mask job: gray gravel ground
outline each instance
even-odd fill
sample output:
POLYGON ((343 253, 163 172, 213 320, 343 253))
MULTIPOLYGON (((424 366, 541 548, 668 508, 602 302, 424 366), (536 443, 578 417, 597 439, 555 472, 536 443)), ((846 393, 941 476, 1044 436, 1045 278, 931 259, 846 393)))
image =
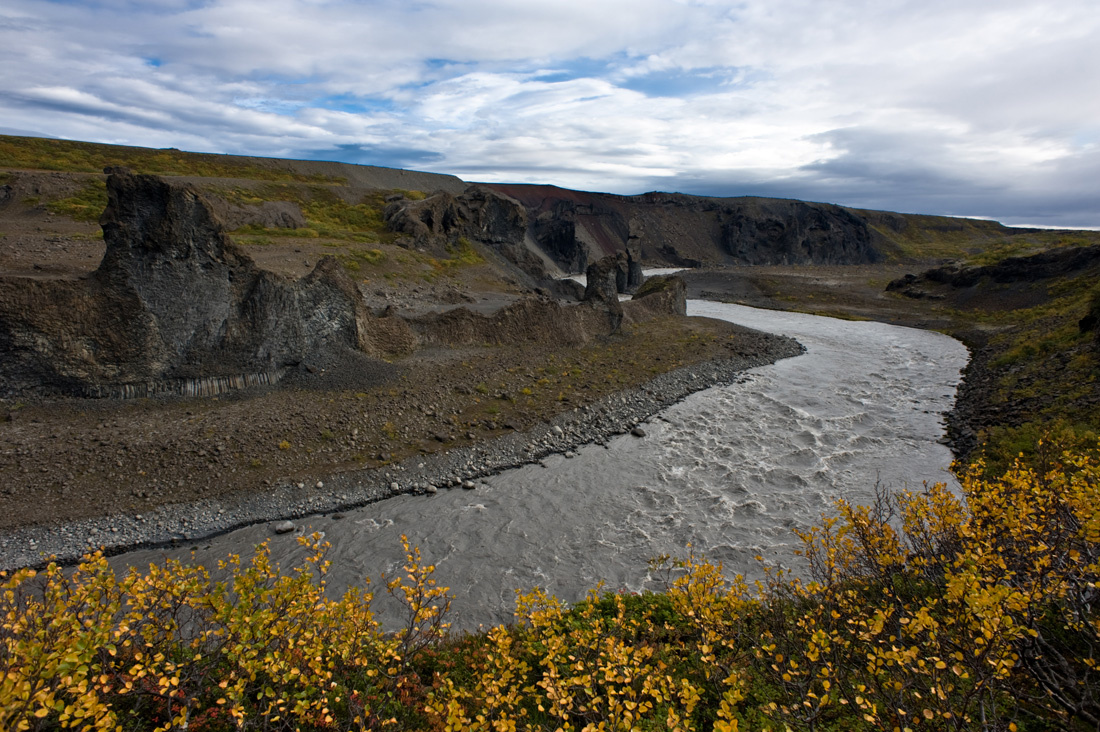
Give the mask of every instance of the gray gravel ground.
POLYGON ((33 527, 11 531, 0 537, 0 571, 42 565, 52 558, 62 563, 73 563, 90 550, 101 549, 114 555, 137 547, 180 544, 196 541, 251 524, 270 522, 273 534, 283 522, 351 509, 405 493, 433 493, 440 489, 460 487, 473 488, 477 479, 539 460, 553 453, 566 454, 586 444, 603 444, 614 435, 629 432, 656 413, 695 392, 738 380, 744 370, 802 354, 804 347, 790 339, 776 339, 774 349, 750 357, 724 360, 686 367, 663 374, 642 387, 622 391, 531 428, 468 447, 410 459, 396 466, 317 476, 306 481, 277 483, 269 492, 231 500, 207 500, 161 507, 147 513, 90 519, 52 527, 33 527))

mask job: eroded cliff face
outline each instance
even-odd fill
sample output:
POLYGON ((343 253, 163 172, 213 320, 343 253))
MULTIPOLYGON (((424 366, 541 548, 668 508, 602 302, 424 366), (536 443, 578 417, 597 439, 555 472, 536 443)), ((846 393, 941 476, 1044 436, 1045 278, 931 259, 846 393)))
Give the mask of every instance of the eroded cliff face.
POLYGON ((390 229, 406 236, 403 244, 444 255, 463 240, 479 243, 501 257, 503 263, 530 278, 529 284, 545 280, 555 274, 546 270, 548 262, 527 240, 529 223, 527 211, 518 201, 482 186, 469 186, 460 196, 441 191, 419 201, 399 196, 391 198, 383 215, 390 229))
POLYGON ((618 257, 610 257, 588 266, 589 285, 582 303, 568 305, 549 299, 525 298, 491 315, 484 315, 463 307, 413 318, 411 325, 423 343, 446 346, 465 346, 488 343, 503 344, 522 342, 551 343, 560 347, 575 347, 617 333, 623 323, 638 323, 661 317, 686 315, 686 286, 681 278, 674 276, 650 278, 630 301, 619 302, 614 281, 614 271, 618 264, 618 257), (601 282, 599 286, 591 287, 591 282, 601 282))
POLYGON ((860 264, 880 261, 884 256, 875 243, 879 237, 867 219, 852 210, 833 205, 788 200, 752 198, 705 198, 677 194, 655 193, 629 197, 566 190, 550 186, 485 184, 472 186, 459 196, 441 192, 425 200, 394 199, 385 213, 390 228, 407 235, 409 245, 440 251, 463 237, 490 247, 537 282, 558 274, 585 271, 588 265, 606 256, 628 251, 647 264, 691 267, 707 264, 860 264))
POLYGON ((527 208, 531 239, 557 264, 568 271, 583 271, 579 264, 633 248, 646 263, 694 267, 703 264, 851 264, 876 262, 883 258, 876 246, 876 234, 867 219, 848 209, 833 205, 780 199, 744 198, 708 198, 666 193, 626 196, 570 191, 549 186, 504 185, 491 184, 484 186, 509 196, 527 208))
POLYGON ((277 379, 285 369, 353 354, 375 357, 410 350, 415 339, 400 320, 372 318, 354 284, 332 258, 322 259, 308 276, 296 281, 260 269, 227 236, 209 201, 196 188, 120 169, 108 169, 108 205, 101 218, 107 252, 92 277, 77 282, 10 280, 0 282, 0 382, 6 390, 45 388, 72 393, 111 394, 124 386, 154 394, 172 390, 172 384, 223 377, 248 377, 258 384, 277 379))

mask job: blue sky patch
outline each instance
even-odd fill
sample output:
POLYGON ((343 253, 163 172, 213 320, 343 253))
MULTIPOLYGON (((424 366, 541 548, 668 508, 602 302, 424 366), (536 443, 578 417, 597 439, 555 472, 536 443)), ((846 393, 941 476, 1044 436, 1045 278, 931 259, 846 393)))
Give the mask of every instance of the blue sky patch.
POLYGON ((619 86, 653 97, 688 97, 703 94, 717 93, 728 89, 731 80, 736 70, 720 68, 711 68, 688 71, 675 70, 650 72, 644 75, 632 77, 619 82, 619 86))
POLYGON ((623 54, 612 59, 578 58, 565 61, 558 61, 548 64, 549 68, 535 72, 533 80, 549 83, 558 83, 588 78, 605 79, 613 74, 618 66, 627 58, 623 54))
POLYGON ((404 147, 393 147, 359 144, 346 144, 330 148, 302 153, 306 159, 343 162, 364 165, 397 168, 414 168, 444 161, 444 156, 436 151, 404 147))
POLYGON ((335 111, 353 114, 382 112, 393 113, 399 111, 398 105, 390 99, 375 97, 364 97, 348 94, 341 95, 331 95, 311 100, 310 106, 335 111))

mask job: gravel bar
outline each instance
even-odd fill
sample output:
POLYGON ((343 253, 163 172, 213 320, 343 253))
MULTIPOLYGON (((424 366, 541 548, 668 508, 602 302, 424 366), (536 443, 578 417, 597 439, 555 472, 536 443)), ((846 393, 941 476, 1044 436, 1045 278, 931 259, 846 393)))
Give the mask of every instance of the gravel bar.
POLYGON ((318 476, 307 481, 281 481, 265 493, 240 496, 230 500, 208 500, 157 507, 147 513, 101 517, 52 526, 35 526, 9 531, 0 538, 0 571, 43 566, 50 560, 69 565, 96 548, 112 555, 143 547, 174 545, 201 540, 249 525, 272 521, 273 533, 278 522, 349 510, 402 494, 432 494, 440 488, 456 487, 509 469, 536 462, 551 454, 569 452, 588 444, 605 444, 611 437, 628 432, 657 413, 698 391, 739 381, 743 371, 802 354, 806 350, 793 339, 775 336, 754 356, 708 362, 670 371, 639 387, 624 390, 559 415, 522 432, 515 432, 475 445, 408 459, 397 465, 318 476))

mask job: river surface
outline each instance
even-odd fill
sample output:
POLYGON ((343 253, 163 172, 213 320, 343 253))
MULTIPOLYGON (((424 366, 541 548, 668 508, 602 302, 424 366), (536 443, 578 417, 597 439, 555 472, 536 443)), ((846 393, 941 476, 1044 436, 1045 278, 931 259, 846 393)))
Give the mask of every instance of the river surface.
MULTIPOLYGON (((469 629, 512 620, 515 589, 539 586, 567 601, 576 601, 601 580, 606 589, 635 591, 660 587, 648 571, 648 559, 663 554, 686 556, 688 546, 725 566, 727 572, 760 577, 759 554, 771 565, 797 566, 795 529, 815 525, 840 497, 859 503, 871 500, 876 482, 895 489, 918 488, 926 481, 955 483, 948 470, 952 454, 939 440, 943 436, 942 414, 950 409, 967 353, 962 344, 942 334, 869 322, 854 322, 703 301, 688 301, 689 314, 713 317, 796 338, 808 349, 805 355, 747 371, 740 382, 696 393, 645 423, 646 437, 620 436, 606 446, 583 447, 573 459, 557 456, 480 481, 476 490, 442 490, 435 496, 401 496, 349 512, 340 520, 322 516, 296 522, 323 532, 332 545, 330 587, 336 591, 373 577, 378 615, 389 628, 399 622, 399 609, 383 590, 381 575, 401 571, 400 535, 406 534, 436 568, 437 581, 452 588, 454 628, 469 629)), ((291 535, 273 536, 272 524, 260 524, 200 543, 193 557, 210 567, 230 552, 249 553, 254 545, 269 538, 273 557, 287 568, 305 556, 291 535)), ((188 557, 187 549, 132 552, 113 559, 114 565, 143 565, 166 556, 188 557)))

